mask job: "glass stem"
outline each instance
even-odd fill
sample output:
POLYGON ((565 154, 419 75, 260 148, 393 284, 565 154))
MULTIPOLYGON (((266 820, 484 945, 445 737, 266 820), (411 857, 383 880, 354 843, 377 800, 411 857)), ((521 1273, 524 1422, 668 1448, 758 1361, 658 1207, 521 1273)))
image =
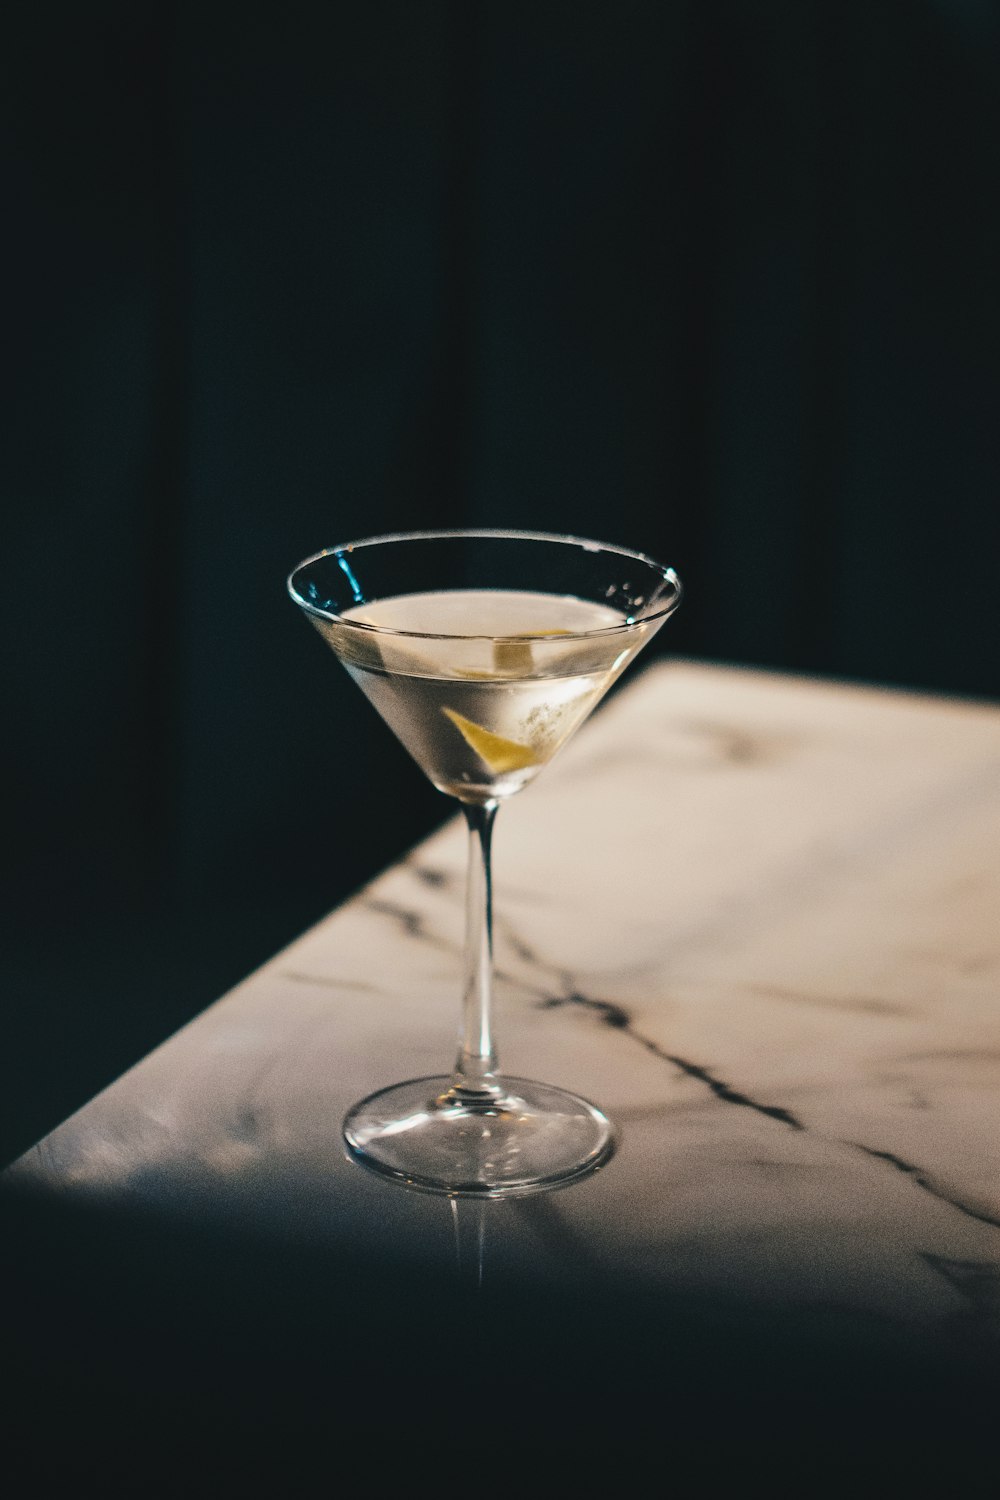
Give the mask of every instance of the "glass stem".
POLYGON ((497 1057, 491 1034, 492 982, 492 905, 491 836, 498 803, 494 800, 480 804, 462 803, 469 830, 469 861, 468 866, 465 982, 458 1055, 451 1087, 454 1092, 478 1097, 499 1095, 502 1091, 497 1081, 497 1057))

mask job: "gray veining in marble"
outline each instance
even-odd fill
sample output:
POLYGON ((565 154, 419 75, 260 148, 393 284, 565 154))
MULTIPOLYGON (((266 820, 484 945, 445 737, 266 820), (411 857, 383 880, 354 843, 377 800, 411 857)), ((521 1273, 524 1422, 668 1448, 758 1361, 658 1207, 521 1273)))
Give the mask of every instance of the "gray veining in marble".
POLYGON ((982 1337, 1000 1333, 1000 710, 985 706, 677 663, 640 673, 586 728, 538 784, 501 811, 496 842, 498 1037, 505 1070, 567 1086, 602 1104, 616 1124, 620 1149, 606 1169, 562 1192, 479 1206, 406 1192, 345 1159, 338 1124, 353 1100, 392 1081, 447 1070, 454 1052, 463 914, 465 831, 456 820, 164 1044, 9 1169, 7 1183, 228 1222, 331 1244, 391 1241, 419 1259, 450 1264, 457 1242, 477 1275, 631 1277, 655 1287, 731 1293, 758 1304, 832 1309, 946 1337, 973 1319, 982 1337))

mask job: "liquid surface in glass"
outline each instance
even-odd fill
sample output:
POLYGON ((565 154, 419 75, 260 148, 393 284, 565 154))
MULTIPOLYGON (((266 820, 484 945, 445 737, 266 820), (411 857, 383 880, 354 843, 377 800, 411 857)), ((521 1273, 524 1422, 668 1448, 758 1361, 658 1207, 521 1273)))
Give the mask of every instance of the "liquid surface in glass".
POLYGON ((612 608, 569 596, 507 590, 453 590, 395 596, 347 610, 340 619, 379 628, 367 632, 337 621, 320 626, 350 674, 437 788, 468 802, 509 796, 531 781, 582 722, 645 641, 646 629, 589 638, 583 634, 623 625, 626 617, 612 608), (428 637, 392 636, 389 631, 428 633, 428 637))

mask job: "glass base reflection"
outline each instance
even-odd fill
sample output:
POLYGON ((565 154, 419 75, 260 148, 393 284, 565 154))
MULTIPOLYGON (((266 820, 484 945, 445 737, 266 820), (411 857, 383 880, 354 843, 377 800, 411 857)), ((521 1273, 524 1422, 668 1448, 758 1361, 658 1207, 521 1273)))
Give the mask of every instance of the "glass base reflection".
POLYGON ((474 1094, 456 1089, 450 1076, 416 1079, 381 1090, 352 1107, 344 1122, 344 1137, 351 1154, 360 1164, 418 1190, 460 1196, 491 1198, 529 1194, 577 1180, 606 1163, 615 1149, 611 1124, 598 1108, 576 1095, 551 1086, 517 1078, 506 1078, 497 1094, 474 1094))

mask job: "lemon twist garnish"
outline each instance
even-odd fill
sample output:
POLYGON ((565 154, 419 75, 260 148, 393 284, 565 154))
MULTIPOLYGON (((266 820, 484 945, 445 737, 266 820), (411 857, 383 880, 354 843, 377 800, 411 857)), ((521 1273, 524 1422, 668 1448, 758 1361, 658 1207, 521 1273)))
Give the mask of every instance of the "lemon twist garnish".
POLYGON ((534 660, 530 643, 525 640, 501 640, 494 641, 493 650, 494 669, 497 674, 509 677, 531 676, 534 666, 534 660))
MULTIPOLYGON (((530 639, 499 639, 494 642, 494 666, 497 672, 505 676, 526 676, 531 674, 535 666, 530 639)), ((533 638, 563 636, 571 633, 563 629, 525 632, 533 638)))
POLYGON ((469 745, 493 774, 502 774, 526 768, 538 763, 537 755, 531 747, 496 734, 470 720, 448 707, 443 707, 442 711, 455 726, 469 745))

